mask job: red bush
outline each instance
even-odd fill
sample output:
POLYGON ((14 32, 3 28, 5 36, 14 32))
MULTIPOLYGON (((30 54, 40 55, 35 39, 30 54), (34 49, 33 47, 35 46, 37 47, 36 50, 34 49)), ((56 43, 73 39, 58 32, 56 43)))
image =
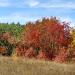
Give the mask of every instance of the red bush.
POLYGON ((34 47, 31 47, 26 51, 25 56, 27 58, 32 58, 36 57, 36 51, 32 48, 34 47))
POLYGON ((35 23, 30 23, 30 22, 26 24, 24 30, 21 42, 25 45, 27 44, 28 45, 28 49, 26 50, 25 49, 21 47, 21 48, 18 54, 23 55, 25 55, 25 57, 30 57, 28 58, 35 57, 37 55, 35 51, 35 50, 39 50, 36 52, 40 52, 39 53, 37 57, 39 59, 49 59, 51 60, 55 58, 55 60, 59 60, 62 61, 66 60, 67 56, 66 58, 67 55, 64 50, 60 50, 60 48, 64 47, 68 48, 68 45, 71 44, 72 40, 71 36, 70 35, 70 27, 68 26, 69 24, 65 22, 62 22, 55 17, 50 17, 52 18, 44 18, 40 21, 36 21, 35 23), (24 53, 23 54, 22 49, 26 51, 24 53), (55 57, 55 56, 57 53, 58 55, 55 57), (31 47, 33 48, 30 48, 31 47))
POLYGON ((59 51, 58 56, 57 54, 54 61, 57 62, 66 62, 68 58, 68 53, 66 49, 63 48, 59 51))
POLYGON ((28 49, 25 45, 21 44, 17 46, 16 49, 17 56, 25 56, 25 54, 28 49))
POLYGON ((40 50, 38 55, 37 58, 38 59, 42 59, 49 60, 50 58, 49 57, 49 53, 45 50, 40 50))
POLYGON ((2 54, 7 53, 7 48, 3 46, 0 46, 0 53, 2 54))
POLYGON ((70 31, 69 33, 70 29, 68 25, 68 23, 62 22, 60 22, 60 21, 55 18, 57 17, 51 17, 53 18, 48 19, 50 18, 45 18, 41 20, 43 21, 37 21, 34 23, 28 23, 25 27, 24 34, 23 32, 22 42, 25 43, 27 43, 30 47, 30 45, 36 49, 37 48, 39 48, 43 50, 55 50, 55 49, 59 50, 59 47, 63 47, 64 46, 68 47, 68 46, 71 42, 72 41, 70 35, 70 31))

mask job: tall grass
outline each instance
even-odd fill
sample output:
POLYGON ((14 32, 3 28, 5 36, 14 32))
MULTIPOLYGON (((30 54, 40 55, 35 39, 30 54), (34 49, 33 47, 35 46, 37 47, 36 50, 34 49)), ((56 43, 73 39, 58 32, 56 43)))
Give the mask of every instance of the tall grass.
POLYGON ((0 75, 75 75, 75 64, 61 64, 53 62, 40 60, 31 59, 27 59, 15 57, 15 61, 13 57, 0 57, 0 75))

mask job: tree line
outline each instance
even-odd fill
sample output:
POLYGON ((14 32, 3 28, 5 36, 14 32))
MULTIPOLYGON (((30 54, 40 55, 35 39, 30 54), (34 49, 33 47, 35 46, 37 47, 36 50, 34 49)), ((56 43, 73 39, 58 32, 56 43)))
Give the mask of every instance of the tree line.
POLYGON ((6 55, 11 56, 15 50, 16 55, 19 57, 19 56, 23 57, 30 58, 42 59, 55 61, 60 62, 71 61, 75 56, 75 29, 70 27, 70 24, 66 22, 62 22, 55 17, 50 17, 52 18, 43 18, 42 20, 38 20, 34 22, 29 22, 24 25, 20 25, 19 23, 17 24, 11 23, 13 24, 0 24, 0 52, 2 55, 6 55))

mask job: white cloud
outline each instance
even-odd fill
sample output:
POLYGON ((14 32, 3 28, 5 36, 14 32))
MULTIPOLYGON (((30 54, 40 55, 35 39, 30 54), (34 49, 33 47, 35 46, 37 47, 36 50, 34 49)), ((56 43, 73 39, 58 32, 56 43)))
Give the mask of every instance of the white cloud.
POLYGON ((10 2, 7 0, 0 0, 0 7, 6 7, 10 6, 10 2))
POLYGON ((39 5, 39 1, 37 0, 24 0, 18 4, 21 4, 17 6, 19 7, 23 7, 23 8, 28 6, 29 7, 35 7, 39 5))
POLYGON ((45 8, 71 8, 75 9, 75 3, 71 2, 55 2, 57 3, 53 2, 48 2, 50 3, 38 3, 40 4, 36 7, 45 8))
POLYGON ((74 8, 75 10, 75 2, 71 1, 66 2, 66 1, 61 0, 57 0, 56 2, 56 0, 52 0, 44 2, 45 3, 38 1, 40 0, 26 0, 28 1, 23 0, 23 4, 22 2, 20 6, 24 6, 23 7, 27 5, 27 6, 37 8, 74 8))
POLYGON ((28 0, 30 1, 26 3, 31 7, 37 6, 39 3, 38 1, 34 0, 28 0))
POLYGON ((11 6, 15 7, 19 7, 23 8, 27 7, 40 8, 74 8, 75 10, 75 2, 71 1, 65 2, 67 1, 59 0, 52 0, 44 2, 40 2, 40 0, 27 0, 15 1, 11 2, 11 0, 0 0, 0 7, 6 7, 10 6, 13 7, 11 6))
POLYGON ((21 14, 23 13, 19 13, 15 12, 17 13, 13 13, 7 16, 1 16, 0 19, 0 23, 10 23, 14 22, 15 23, 20 22, 21 24, 25 24, 25 23, 30 21, 33 22, 37 20, 38 19, 40 18, 38 17, 31 17, 21 14))
POLYGON ((52 0, 44 2, 40 2, 40 0, 27 0, 15 1, 11 2, 11 0, 0 0, 0 7, 9 7, 9 6, 13 7, 11 6, 15 7, 19 7, 23 8, 27 7, 40 8, 71 8, 75 9, 75 1, 69 1, 67 2, 63 0, 52 0))

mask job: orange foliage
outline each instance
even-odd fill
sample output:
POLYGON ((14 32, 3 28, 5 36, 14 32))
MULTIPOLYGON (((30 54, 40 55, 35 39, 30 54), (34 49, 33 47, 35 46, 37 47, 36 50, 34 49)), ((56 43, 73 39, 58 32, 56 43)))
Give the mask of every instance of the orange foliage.
POLYGON ((7 40, 9 43, 14 44, 16 43, 15 37, 13 37, 11 33, 7 32, 3 33, 3 34, 1 38, 2 39, 7 40))
MULTIPOLYGON (((60 53, 59 52, 62 47, 68 48, 68 45, 70 45, 72 41, 72 38, 70 34, 70 27, 68 26, 69 24, 65 22, 62 22, 55 17, 50 17, 52 18, 44 18, 40 21, 36 21, 35 23, 30 23, 32 22, 27 23, 24 29, 24 30, 22 38, 21 43, 25 45, 27 44, 28 45, 28 49, 26 50, 21 47, 21 49, 19 49, 19 53, 17 54, 21 54, 25 55, 25 56, 30 58, 30 57, 37 56, 38 59, 39 58, 47 58, 52 60, 54 58, 57 60, 57 57, 55 58, 55 55, 59 53, 59 54, 59 56, 63 55, 64 50, 62 49, 60 53), (39 53, 38 56, 37 55, 35 52, 37 50, 38 50, 37 52, 39 53), (22 49, 26 51, 25 52, 23 51, 22 50, 22 49), (30 48, 31 47, 33 48, 30 48)), ((67 57, 62 57, 60 57, 64 59, 65 58, 67 57)))
POLYGON ((27 48, 23 45, 19 45, 21 46, 16 47, 16 50, 17 56, 25 56, 25 54, 27 50, 27 48))
POLYGON ((25 57, 29 58, 33 58, 36 57, 36 51, 32 48, 34 47, 31 47, 26 51, 25 56, 25 57))
POLYGON ((7 51, 6 47, 0 46, 0 53, 3 54, 7 52, 7 51))
POLYGON ((68 57, 68 53, 66 49, 62 48, 62 50, 61 48, 59 52, 57 56, 56 54, 55 61, 56 62, 63 62, 67 61, 68 57))
POLYGON ((40 50, 38 55, 37 58, 38 59, 42 59, 49 60, 50 58, 49 57, 49 53, 45 50, 40 50))

